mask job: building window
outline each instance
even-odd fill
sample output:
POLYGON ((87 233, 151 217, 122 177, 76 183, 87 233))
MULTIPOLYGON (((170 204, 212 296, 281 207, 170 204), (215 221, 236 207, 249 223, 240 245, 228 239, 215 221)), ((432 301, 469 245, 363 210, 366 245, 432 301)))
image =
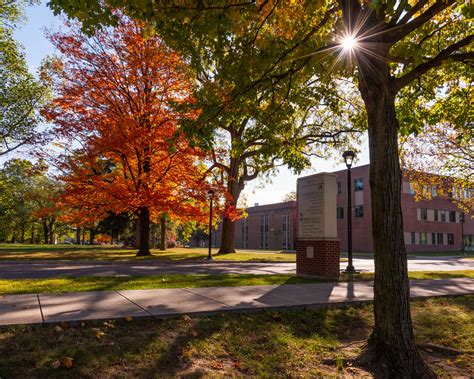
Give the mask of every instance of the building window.
POLYGON ((441 222, 445 222, 446 220, 446 214, 444 210, 440 210, 440 218, 441 222))
POLYGON ((337 193, 340 194, 341 194, 342 190, 342 187, 341 182, 337 182, 337 193))
POLYGON ((414 186, 412 182, 409 182, 409 194, 414 195, 415 195, 416 192, 414 186))
POLYGON ((438 210, 434 210, 434 219, 435 221, 439 221, 439 212, 438 210))
POLYGON ((261 215, 260 218, 261 218, 260 229, 260 248, 263 249, 268 249, 268 215, 261 215))
POLYGON ((450 211, 449 214, 449 221, 452 222, 456 222, 456 212, 454 211, 450 211))
POLYGON ((416 236, 415 232, 411 232, 411 244, 414 245, 416 244, 416 236))
POLYGON ((291 212, 287 211, 283 214, 283 222, 282 226, 283 232, 283 243, 282 248, 285 250, 291 249, 290 242, 290 213, 291 212))
POLYGON ((454 245, 454 234, 450 233, 448 233, 447 236, 447 241, 448 245, 454 245))
POLYGON ((337 207, 337 219, 344 219, 344 208, 342 207, 337 207))
POLYGON ((364 185, 363 178, 358 178, 354 180, 354 191, 356 192, 365 190, 364 189, 364 185))
POLYGON ((432 233, 432 242, 431 240, 432 245, 436 245, 436 233, 432 233))
POLYGON ((427 209, 425 208, 421 208, 421 220, 427 220, 428 216, 427 218, 427 209))
POLYGON ((431 196, 434 197, 438 196, 437 187, 438 186, 432 186, 431 189, 431 196))
POLYGON ((356 218, 360 218, 364 217, 364 206, 362 205, 359 205, 355 206, 355 216, 356 218))
POLYGON ((243 219, 242 228, 242 235, 243 241, 242 245, 244 249, 247 249, 248 247, 248 221, 245 217, 245 219, 243 219))
POLYGON ((443 233, 437 233, 437 244, 439 245, 443 245, 444 243, 443 233))
POLYGON ((427 245, 427 233, 423 232, 424 233, 420 233, 420 244, 423 245, 427 245))

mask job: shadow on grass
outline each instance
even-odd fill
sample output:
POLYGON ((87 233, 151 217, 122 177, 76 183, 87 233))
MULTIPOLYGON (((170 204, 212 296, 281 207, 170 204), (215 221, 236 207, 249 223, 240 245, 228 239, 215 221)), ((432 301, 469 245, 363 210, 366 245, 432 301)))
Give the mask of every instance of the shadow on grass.
MULTIPOLYGON (((83 326, 78 325, 59 331, 54 331, 55 325, 0 328, 0 377, 90 377, 151 377, 254 376, 276 377, 289 376, 333 376, 338 374, 336 367, 330 367, 321 372, 321 361, 329 356, 336 358, 341 356, 338 347, 349 341, 366 339, 372 324, 371 306, 355 308, 277 312, 270 311, 248 314, 231 314, 162 320, 158 319, 120 320, 104 324, 100 322, 88 322, 83 326), (50 363, 65 357, 74 357, 74 366, 68 370, 64 368, 52 369, 50 363), (106 333, 97 338, 97 331, 106 333)), ((428 302, 414 301, 417 335, 435 342, 446 339, 446 345, 451 346, 470 325, 469 313, 461 308, 465 306, 472 310, 473 296, 460 298, 432 300, 428 302), (447 335, 442 329, 450 320, 446 314, 457 309, 459 321, 451 326, 447 335), (437 328, 433 327, 441 318, 445 321, 437 328), (423 321, 418 318, 419 314, 423 315, 423 321)))
POLYGON ((304 354, 309 370, 315 370, 320 360, 318 354, 338 348, 339 322, 361 325, 361 319, 342 310, 310 310, 295 312, 264 312, 253 314, 232 314, 193 318, 187 316, 171 320, 145 319, 130 322, 116 321, 113 329, 107 328, 100 322, 88 322, 85 327, 75 326, 59 332, 53 330, 54 326, 38 327, 13 327, 0 331, 2 336, 0 370, 0 377, 106 377, 126 374, 135 377, 176 376, 189 375, 193 377, 205 376, 212 372, 219 375, 282 376, 292 375, 295 367, 304 354), (50 366, 53 361, 65 357, 74 357, 74 367, 68 370, 64 369, 53 370, 50 366), (106 334, 100 338, 96 337, 98 329, 106 334))

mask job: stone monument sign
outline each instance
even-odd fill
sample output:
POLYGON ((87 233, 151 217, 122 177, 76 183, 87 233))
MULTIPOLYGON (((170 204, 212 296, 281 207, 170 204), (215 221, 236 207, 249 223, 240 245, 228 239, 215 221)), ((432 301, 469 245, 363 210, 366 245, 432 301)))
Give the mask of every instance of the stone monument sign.
POLYGON ((340 248, 337 236, 336 203, 337 191, 336 174, 322 173, 305 177, 299 178, 297 182, 298 225, 297 244, 297 275, 309 276, 337 277, 339 273, 339 264, 340 248))

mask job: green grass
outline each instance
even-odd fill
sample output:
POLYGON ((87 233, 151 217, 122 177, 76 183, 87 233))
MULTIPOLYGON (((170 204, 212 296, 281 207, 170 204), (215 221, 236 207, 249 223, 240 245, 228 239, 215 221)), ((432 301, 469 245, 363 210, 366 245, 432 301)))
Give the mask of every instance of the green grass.
MULTIPOLYGON (((466 254, 464 255, 459 251, 437 251, 433 252, 427 251, 422 252, 408 252, 407 254, 408 258, 421 257, 470 257, 470 259, 474 259, 474 251, 466 251, 466 254)), ((354 252, 354 257, 363 258, 373 258, 373 252, 354 252)), ((342 252, 341 256, 347 256, 348 253, 342 252)))
MULTIPOLYGON (((165 251, 161 251, 157 249, 152 249, 152 256, 146 257, 136 257, 136 249, 107 246, 88 246, 66 245, 39 245, 17 244, 0 244, 0 260, 65 260, 69 261, 82 260, 107 261, 135 261, 152 260, 161 261, 204 260, 207 256, 208 252, 207 248, 173 248, 165 251)), ((251 250, 239 249, 235 254, 217 255, 218 249, 211 249, 215 260, 230 261, 262 261, 266 262, 275 261, 296 261, 296 255, 293 253, 283 253, 279 251, 259 250, 251 250)))
MULTIPOLYGON (((37 326, 19 326, 0 328, 0 377, 95 378, 122 377, 195 377, 361 377, 370 374, 366 369, 346 365, 346 359, 357 356, 373 325, 372 306, 354 308, 281 312, 263 312, 252 314, 231 314, 170 319, 144 319, 81 323, 73 325, 64 324, 58 329, 55 325, 37 326), (64 367, 54 369, 50 366, 66 357, 73 357, 73 366, 68 369, 64 367)), ((412 301, 412 314, 416 337, 419 343, 429 342, 459 349, 471 349, 474 344, 474 296, 412 301)), ((428 353, 424 356, 441 377, 471 377, 474 369, 472 355, 462 355, 455 359, 428 353)))
MULTIPOLYGON (((274 285, 323 282, 328 280, 303 278, 292 275, 279 274, 269 275, 234 274, 226 275, 194 275, 176 274, 177 275, 142 276, 98 277, 94 276, 78 277, 66 277, 42 279, 16 279, 10 280, 0 279, 0 294, 50 293, 123 290, 134 289, 179 288, 214 287, 225 286, 274 285)), ((473 278, 474 278, 474 270, 466 271, 434 272, 409 272, 410 279, 473 278)), ((352 280, 373 280, 373 273, 362 273, 353 275, 352 280)), ((348 281, 348 276, 344 274, 340 276, 340 281, 348 281)))

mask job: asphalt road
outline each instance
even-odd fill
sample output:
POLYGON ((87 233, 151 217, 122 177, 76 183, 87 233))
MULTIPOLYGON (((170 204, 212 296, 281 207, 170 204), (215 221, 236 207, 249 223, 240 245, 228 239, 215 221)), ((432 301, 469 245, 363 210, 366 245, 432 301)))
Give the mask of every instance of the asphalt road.
MULTIPOLYGON (((39 278, 46 278, 64 276, 115 276, 138 275, 183 274, 295 274, 296 263, 279 263, 235 262, 175 262, 87 262, 12 262, 2 261, 0 265, 0 279, 39 278)), ((474 260, 465 260, 457 258, 434 258, 430 259, 410 259, 408 265, 410 271, 441 271, 464 270, 474 270, 474 260)), ((374 271, 373 259, 354 259, 354 265, 357 270, 374 271)), ((347 266, 347 262, 341 262, 341 270, 347 266)))

